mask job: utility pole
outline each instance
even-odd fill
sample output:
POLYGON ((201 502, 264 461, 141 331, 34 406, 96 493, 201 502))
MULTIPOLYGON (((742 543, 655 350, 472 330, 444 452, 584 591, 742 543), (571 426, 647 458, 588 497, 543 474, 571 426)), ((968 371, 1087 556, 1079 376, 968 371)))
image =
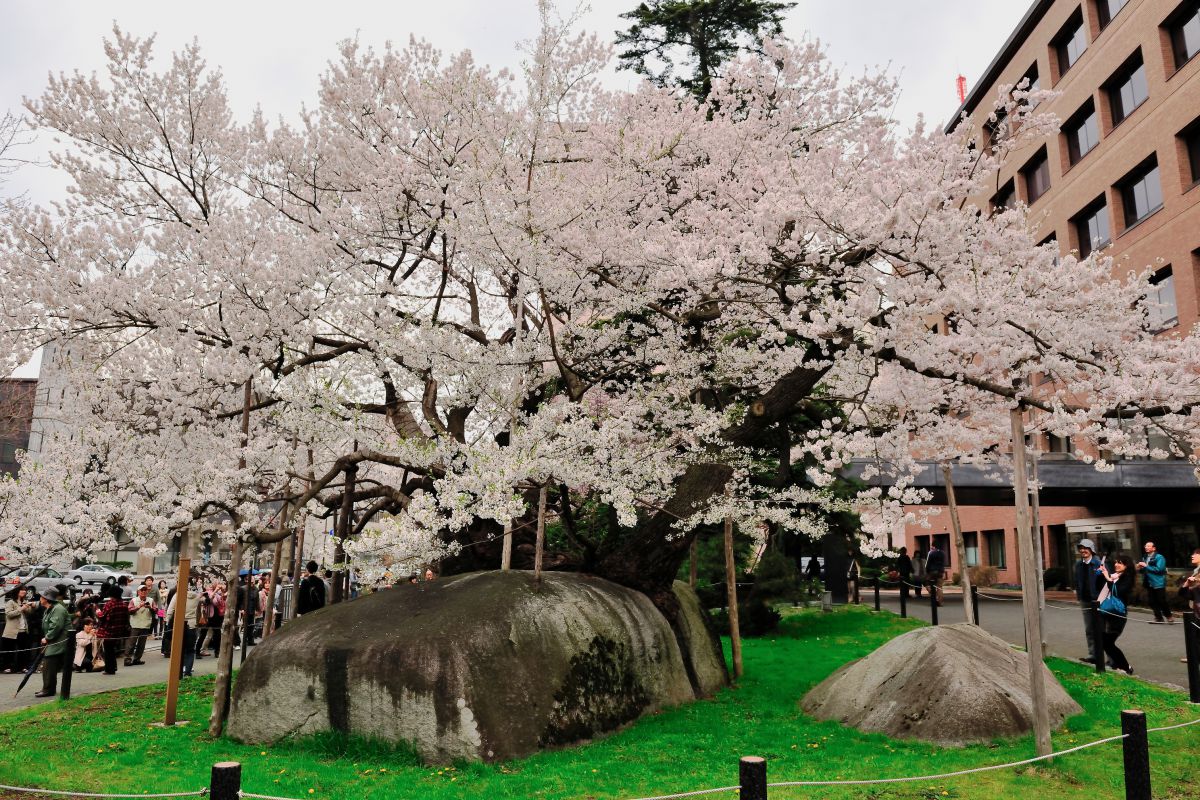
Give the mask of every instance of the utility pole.
POLYGON ((1031 526, 1023 412, 1019 404, 1010 411, 1014 473, 1014 484, 1022 591, 1033 721, 1038 756, 1052 754, 1043 660, 1041 613, 1039 605, 1040 592, 1038 586, 1041 577, 1037 570, 1033 532, 1031 526))

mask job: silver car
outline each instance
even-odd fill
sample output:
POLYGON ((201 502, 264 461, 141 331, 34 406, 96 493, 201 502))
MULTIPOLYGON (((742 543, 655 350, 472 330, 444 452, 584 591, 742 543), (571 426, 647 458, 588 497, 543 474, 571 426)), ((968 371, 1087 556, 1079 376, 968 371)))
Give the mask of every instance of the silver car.
POLYGON ((116 584, 117 580, 123 576, 132 581, 133 577, 130 573, 118 570, 108 565, 100 564, 87 564, 66 572, 66 578, 78 585, 116 584))
POLYGON ((5 592, 23 585, 41 594, 48 588, 56 586, 65 582, 63 575, 53 568, 46 565, 35 565, 33 566, 23 566, 5 574, 3 578, 5 592), (31 574, 36 576, 31 578, 31 574))

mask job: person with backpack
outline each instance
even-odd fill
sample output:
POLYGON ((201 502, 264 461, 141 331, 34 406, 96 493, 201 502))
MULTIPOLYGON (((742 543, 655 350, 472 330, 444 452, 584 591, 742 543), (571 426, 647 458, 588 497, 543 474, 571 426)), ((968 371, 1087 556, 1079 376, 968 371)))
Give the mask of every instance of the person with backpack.
POLYGON ((326 602, 326 588, 324 582, 318 573, 318 564, 314 561, 309 561, 306 567, 306 576, 301 582, 298 589, 297 606, 297 616, 313 612, 323 608, 326 602))

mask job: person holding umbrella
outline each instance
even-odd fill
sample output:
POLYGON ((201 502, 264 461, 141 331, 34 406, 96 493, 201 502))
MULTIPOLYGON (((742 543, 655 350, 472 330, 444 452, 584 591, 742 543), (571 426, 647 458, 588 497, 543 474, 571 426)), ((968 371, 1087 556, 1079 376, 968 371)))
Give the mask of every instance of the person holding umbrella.
POLYGON ((45 647, 42 654, 43 670, 43 686, 42 691, 35 693, 35 697, 50 697, 56 695, 58 674, 63 668, 66 655, 68 616, 67 608, 58 601, 58 591, 52 587, 46 589, 41 596, 40 602, 44 610, 42 622, 43 636, 40 643, 45 647))

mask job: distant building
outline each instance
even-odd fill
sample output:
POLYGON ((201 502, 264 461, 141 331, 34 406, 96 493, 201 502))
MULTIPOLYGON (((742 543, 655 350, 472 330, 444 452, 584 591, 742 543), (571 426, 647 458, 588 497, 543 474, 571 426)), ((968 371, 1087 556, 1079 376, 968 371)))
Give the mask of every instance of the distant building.
POLYGON ((18 471, 17 455, 18 451, 28 450, 29 446, 37 381, 33 379, 9 379, 0 380, 0 473, 16 475, 18 471))
MULTIPOLYGON (((1022 82, 1061 93, 1045 107, 1062 121, 1062 132, 1012 154, 1002 166, 989 195, 975 198, 983 212, 1023 202, 1040 241, 1057 243, 1061 252, 1088 255, 1096 250, 1115 259, 1114 276, 1152 266, 1155 301, 1161 305, 1152 319, 1159 336, 1173 336, 1193 329, 1200 316, 1200 59, 1200 0, 1035 0, 949 124, 948 133, 962 116, 988 142, 1009 133, 1005 119, 988 119, 1000 86, 1022 82)), ((1200 490, 1179 493, 1171 501, 1150 500, 1144 492, 1095 489, 1072 495, 1069 505, 1043 505, 1041 512, 1042 561, 1047 567, 1071 563, 1080 538, 1095 539, 1101 551, 1139 553, 1145 541, 1154 539, 1172 567, 1183 567, 1192 549, 1200 544, 1200 490)), ((968 566, 995 566, 1002 582, 1018 582, 1015 518, 1010 491, 1004 504, 961 507, 968 566)), ((954 559, 947 513, 934 517, 932 530, 910 526, 906 544, 927 551, 932 538, 954 559)), ((1068 438, 1039 436, 1031 443, 1045 463, 1075 460, 1078 447, 1068 438)))

